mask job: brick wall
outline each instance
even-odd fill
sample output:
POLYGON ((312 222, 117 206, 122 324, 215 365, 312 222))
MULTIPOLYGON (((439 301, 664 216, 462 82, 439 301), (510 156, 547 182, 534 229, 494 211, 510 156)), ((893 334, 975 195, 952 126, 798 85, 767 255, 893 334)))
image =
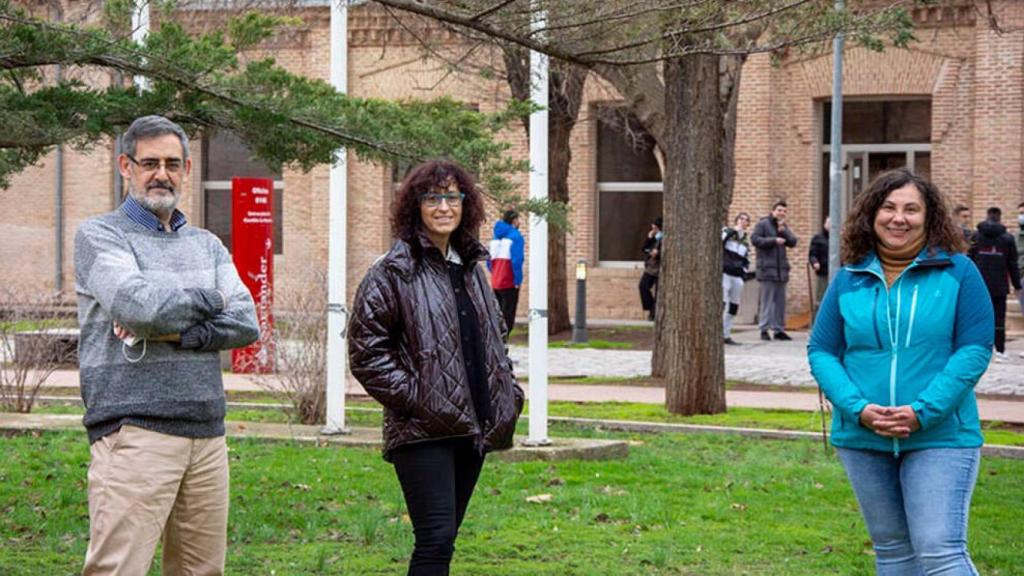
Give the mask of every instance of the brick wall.
MULTIPOLYGON (((880 54, 849 45, 843 74, 847 98, 931 97, 932 103, 932 176, 954 201, 972 205, 977 219, 990 204, 1010 211, 1023 198, 1024 156, 1021 151, 1024 122, 1024 32, 996 33, 974 22, 970 10, 940 11, 929 9, 916 13, 919 42, 909 50, 890 49, 880 54)), ((796 55, 776 66, 764 55, 751 56, 744 68, 739 101, 736 186, 728 219, 743 210, 755 220, 767 214, 775 198, 787 198, 791 224, 801 243, 789 253, 794 269, 789 295, 792 313, 807 308, 807 289, 803 265, 809 239, 819 228, 823 214, 819 195, 821 172, 821 102, 831 96, 831 53, 796 55)), ((451 96, 492 112, 508 100, 508 89, 500 79, 486 79, 472 72, 452 73, 437 59, 427 58, 410 32, 397 29, 383 13, 364 7, 350 11, 349 91, 352 95, 393 99, 451 96)), ((580 258, 589 264, 588 311, 592 318, 642 318, 636 286, 642 269, 599 267, 597 259, 596 106, 618 100, 618 95, 598 78, 589 78, 578 122, 571 139, 573 162, 569 174, 572 231, 567 238, 570 301, 575 296, 573 268, 580 258)), ((22 281, 52 290, 54 273, 54 176, 52 155, 15 177, 10 189, 0 192, 0 268, 6 272, 4 282, 22 281)), ((326 270, 328 257, 328 167, 319 167, 308 173, 284 170, 284 253, 274 259, 279 290, 299 285, 326 270)), ((388 214, 392 188, 390 167, 372 164, 350 154, 348 165, 348 297, 352 296, 368 265, 390 245, 388 214)), ((103 142, 87 153, 67 152, 65 167, 65 287, 73 282, 72 256, 74 227, 85 218, 109 210, 115 172, 111 144, 103 142)), ((329 43, 328 15, 325 9, 302 10, 303 22, 244 58, 257 58, 270 53, 290 71, 324 79, 328 77, 329 43)), ((202 223, 200 141, 191 146, 196 163, 181 205, 196 224, 202 223)), ((1024 23, 1024 3, 994 2, 1003 26, 1012 30, 1024 23)), ((505 134, 516 157, 526 158, 528 141, 517 123, 505 134)), ((481 238, 486 241, 502 208, 489 203, 481 238)), ((450 39, 446 32, 423 28, 432 38, 450 39)), ((522 195, 528 195, 526 174, 516 180, 522 195)), ((497 66, 501 59, 484 51, 481 57, 497 66)), ((524 291, 519 313, 525 313, 528 300, 524 291)), ((529 231, 525 221, 522 228, 529 249, 529 231)), ((219 16, 203 15, 210 23, 219 16)))

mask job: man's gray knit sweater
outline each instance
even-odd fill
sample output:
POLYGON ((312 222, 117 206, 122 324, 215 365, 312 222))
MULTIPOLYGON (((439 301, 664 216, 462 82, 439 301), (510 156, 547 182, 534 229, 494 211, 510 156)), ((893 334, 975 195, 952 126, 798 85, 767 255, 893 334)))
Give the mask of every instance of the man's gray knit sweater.
POLYGON ((231 258, 217 237, 203 229, 185 226, 173 232, 153 231, 129 218, 121 209, 83 222, 75 237, 76 288, 80 329, 79 351, 81 392, 86 410, 84 422, 91 443, 127 424, 167 434, 193 438, 223 436, 225 404, 218 351, 247 345, 259 338, 253 299, 239 278, 231 258), (136 335, 140 341, 130 348, 114 335, 113 325, 115 321, 136 335), (181 343, 141 340, 180 333, 181 343))

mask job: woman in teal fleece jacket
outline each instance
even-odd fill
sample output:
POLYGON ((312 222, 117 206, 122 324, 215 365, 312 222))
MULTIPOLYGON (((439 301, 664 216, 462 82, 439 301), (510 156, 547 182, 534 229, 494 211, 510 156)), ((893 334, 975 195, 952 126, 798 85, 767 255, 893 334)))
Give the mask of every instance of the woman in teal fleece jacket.
POLYGON ((948 214, 945 200, 933 184, 903 168, 883 174, 858 198, 844 228, 842 258, 848 264, 840 270, 826 292, 808 347, 810 369, 833 406, 832 439, 855 492, 876 552, 876 567, 878 575, 977 574, 966 548, 968 511, 983 444, 973 387, 989 365, 993 341, 993 312, 982 278, 974 265, 963 253, 964 241, 948 214))

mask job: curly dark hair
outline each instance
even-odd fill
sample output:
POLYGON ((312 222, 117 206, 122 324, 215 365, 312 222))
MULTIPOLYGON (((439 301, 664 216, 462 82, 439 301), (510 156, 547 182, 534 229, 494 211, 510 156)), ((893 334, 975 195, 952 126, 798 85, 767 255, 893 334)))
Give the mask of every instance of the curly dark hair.
POLYGON ((465 254, 471 245, 478 242, 479 228, 484 219, 483 196, 476 184, 475 178, 461 166, 449 160, 430 160, 411 168, 397 190, 391 206, 391 226, 393 235, 409 243, 418 255, 420 244, 416 239, 423 228, 420 209, 420 198, 438 187, 446 188, 451 180, 455 181, 459 189, 465 196, 462 205, 461 221, 450 237, 451 246, 460 254, 465 254))
POLYGON ((890 193, 909 184, 914 185, 920 193, 925 206, 925 244, 932 250, 941 248, 950 253, 964 252, 967 246, 962 233, 951 219, 946 199, 936 186, 926 179, 904 168, 884 172, 873 180, 868 189, 858 196, 844 226, 842 234, 842 261, 853 264, 860 262, 871 251, 875 249, 877 238, 873 228, 876 215, 890 193))

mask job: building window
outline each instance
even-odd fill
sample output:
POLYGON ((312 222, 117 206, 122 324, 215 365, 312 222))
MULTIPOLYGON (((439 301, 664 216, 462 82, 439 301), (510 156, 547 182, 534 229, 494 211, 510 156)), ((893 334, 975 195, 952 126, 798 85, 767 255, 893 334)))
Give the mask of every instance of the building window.
MULTIPOLYGON (((894 101, 843 101, 843 144, 880 144, 925 143, 930 142, 931 126, 931 102, 927 100, 898 100, 894 101)), ((822 142, 826 144, 831 140, 831 102, 825 102, 823 108, 823 117, 822 142)))
MULTIPOLYGON (((843 177, 842 181, 843 213, 847 213, 854 199, 867 188, 872 180, 885 171, 906 167, 929 179, 931 168, 931 120, 932 106, 930 100, 843 101, 842 161, 843 177)), ((821 115, 822 157, 820 181, 821 221, 828 215, 830 206, 829 185, 831 125, 831 102, 823 102, 821 115)))
POLYGON ((654 218, 662 215, 662 189, 661 172, 654 154, 654 141, 646 132, 638 120, 623 107, 607 107, 598 110, 597 159, 597 177, 598 210, 597 219, 598 259, 602 265, 632 264, 643 259, 642 246, 654 218))
POLYGON ((236 177, 269 178, 274 179, 273 208, 274 214, 273 231, 274 254, 283 254, 283 199, 284 187, 280 170, 276 170, 253 158, 249 150, 243 142, 230 132, 220 131, 203 138, 202 180, 204 227, 218 237, 229 251, 233 248, 231 231, 232 215, 231 178, 236 177))

